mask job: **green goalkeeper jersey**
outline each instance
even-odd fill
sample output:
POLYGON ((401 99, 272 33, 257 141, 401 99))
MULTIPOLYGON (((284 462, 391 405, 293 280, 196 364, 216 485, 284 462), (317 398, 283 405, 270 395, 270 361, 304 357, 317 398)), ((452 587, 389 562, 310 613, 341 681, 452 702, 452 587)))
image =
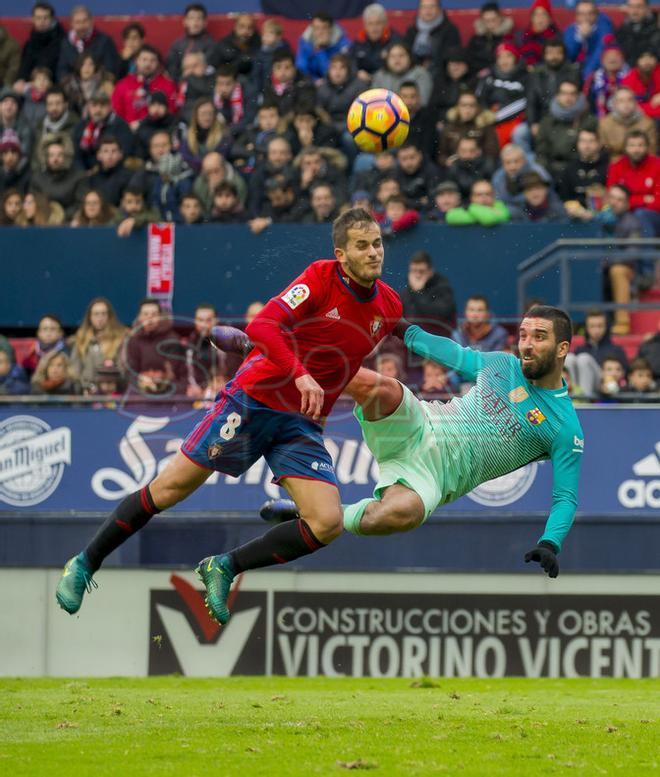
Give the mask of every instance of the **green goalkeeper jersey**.
POLYGON ((584 451, 583 433, 565 384, 560 389, 546 389, 535 386, 525 378, 518 358, 509 353, 499 352, 484 353, 460 346, 450 339, 430 334, 412 325, 405 334, 405 345, 419 355, 447 366, 475 384, 466 395, 446 403, 436 402, 423 403, 436 435, 443 438, 445 455, 451 458, 443 464, 445 503, 453 501, 481 484, 538 460, 551 459, 553 468, 552 508, 541 540, 548 540, 560 548, 572 524, 576 508, 581 459, 584 451))

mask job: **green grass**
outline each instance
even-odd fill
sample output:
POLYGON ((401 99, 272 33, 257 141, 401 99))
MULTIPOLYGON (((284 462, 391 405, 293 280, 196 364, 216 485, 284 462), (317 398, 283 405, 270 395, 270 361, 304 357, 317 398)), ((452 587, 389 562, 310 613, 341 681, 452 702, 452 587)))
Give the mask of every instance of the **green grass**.
POLYGON ((616 775, 634 777, 660 774, 660 680, 533 680, 529 679, 413 681, 409 680, 242 678, 203 680, 169 678, 89 680, 23 679, 0 680, 0 775, 86 776, 169 775, 223 777, 341 775, 350 767, 382 775, 460 775, 480 777, 523 775, 616 775))

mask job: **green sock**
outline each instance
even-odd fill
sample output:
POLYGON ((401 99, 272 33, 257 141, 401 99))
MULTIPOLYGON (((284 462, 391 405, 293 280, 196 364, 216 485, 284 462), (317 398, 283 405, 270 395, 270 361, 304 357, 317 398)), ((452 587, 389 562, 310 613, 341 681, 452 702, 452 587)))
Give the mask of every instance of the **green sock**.
POLYGON ((368 504, 377 500, 371 497, 363 499, 357 503, 349 505, 342 505, 344 514, 343 521, 345 530, 356 535, 361 535, 360 526, 361 519, 368 504))

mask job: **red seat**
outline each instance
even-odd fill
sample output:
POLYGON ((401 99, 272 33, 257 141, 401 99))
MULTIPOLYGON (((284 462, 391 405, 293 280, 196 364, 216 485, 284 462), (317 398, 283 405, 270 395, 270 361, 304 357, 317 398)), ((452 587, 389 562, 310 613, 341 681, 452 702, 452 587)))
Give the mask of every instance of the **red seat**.
POLYGON ((660 327, 660 286, 657 286, 644 292, 640 292, 639 301, 645 303, 653 303, 657 305, 656 309, 636 311, 631 313, 631 332, 636 334, 645 335, 649 333, 655 333, 660 327))
MULTIPOLYGON (((640 346, 644 338, 644 334, 631 334, 627 335, 613 335, 611 338, 613 343, 622 347, 629 361, 636 357, 640 346)), ((585 337, 582 335, 574 335, 571 344, 571 352, 573 352, 585 343, 585 337)))
POLYGON ((10 343, 14 349, 16 357, 16 361, 18 364, 22 364, 24 360, 32 350, 36 344, 36 338, 9 338, 10 343))

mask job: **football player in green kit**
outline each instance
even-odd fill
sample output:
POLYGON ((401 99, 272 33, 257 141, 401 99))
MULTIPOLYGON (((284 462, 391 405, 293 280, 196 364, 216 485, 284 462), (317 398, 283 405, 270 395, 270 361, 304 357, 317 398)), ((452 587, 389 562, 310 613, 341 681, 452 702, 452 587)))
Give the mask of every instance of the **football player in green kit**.
MULTIPOLYGON (((367 444, 379 465, 379 477, 373 496, 343 507, 345 530, 357 535, 383 535, 415 529, 439 506, 454 501, 482 483, 539 460, 550 459, 553 465, 552 507, 543 532, 536 546, 525 555, 525 561, 537 561, 550 577, 557 577, 559 569, 557 557, 575 515, 581 459, 584 451, 584 436, 561 373, 570 345, 573 327, 567 313, 555 307, 536 305, 527 312, 520 324, 518 342, 519 356, 504 352, 483 353, 462 347, 449 338, 432 335, 402 319, 396 330, 410 351, 451 368, 475 384, 465 395, 447 402, 420 400, 398 381, 361 368, 345 390, 357 402, 355 412, 367 444)), ((268 520, 287 520, 295 516, 295 506, 288 500, 275 500, 262 507, 262 517, 268 520)))

